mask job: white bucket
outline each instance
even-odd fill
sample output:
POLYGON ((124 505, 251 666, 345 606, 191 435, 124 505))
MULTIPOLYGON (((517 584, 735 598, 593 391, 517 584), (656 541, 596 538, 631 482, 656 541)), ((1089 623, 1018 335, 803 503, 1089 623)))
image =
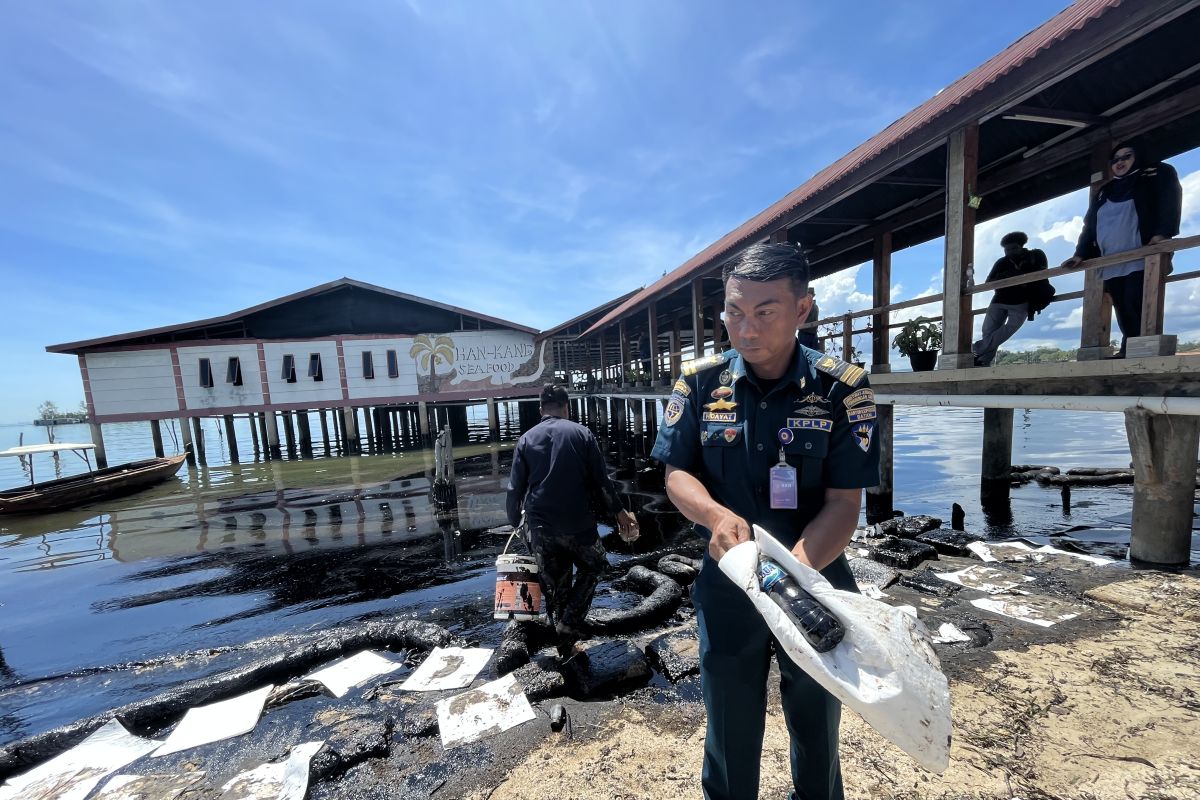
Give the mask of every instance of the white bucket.
POLYGON ((496 582, 494 616, 496 620, 535 620, 541 615, 542 603, 542 591, 538 579, 538 567, 534 557, 521 555, 503 554, 496 559, 496 582))

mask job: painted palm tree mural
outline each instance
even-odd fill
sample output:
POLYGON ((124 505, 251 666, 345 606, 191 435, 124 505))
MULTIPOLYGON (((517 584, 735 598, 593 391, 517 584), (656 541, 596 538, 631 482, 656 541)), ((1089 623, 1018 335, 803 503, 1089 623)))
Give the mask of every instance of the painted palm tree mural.
POLYGON ((422 393, 435 393, 439 391, 441 380, 451 374, 439 375, 436 368, 441 364, 453 364, 455 357, 455 348, 453 339, 447 335, 432 336, 420 333, 415 338, 409 354, 417 364, 418 390, 422 393))

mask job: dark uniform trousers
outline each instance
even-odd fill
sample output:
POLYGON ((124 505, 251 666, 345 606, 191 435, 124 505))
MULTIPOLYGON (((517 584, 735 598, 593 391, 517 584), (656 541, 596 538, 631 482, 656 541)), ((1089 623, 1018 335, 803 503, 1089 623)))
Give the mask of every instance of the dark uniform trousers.
MULTIPOLYGON (((705 800, 757 799, 767 703, 767 687, 773 636, 743 590, 731 582, 708 555, 692 590, 699 628, 702 693, 709 713, 702 779, 705 800)), ((792 662, 780 646, 773 646, 781 677, 780 692, 791 741, 792 780, 798 800, 823 800, 843 797, 838 748, 841 703, 792 662), (828 765, 828 771, 811 769, 811 765, 828 765)), ((857 591, 844 556, 822 571, 836 588, 857 591)))
MULTIPOLYGON (((878 483, 878 443, 874 436, 877 411, 862 369, 811 350, 798 347, 792 367, 777 383, 760 385, 734 350, 687 365, 666 407, 652 457, 698 476, 716 501, 772 533, 790 548, 824 504, 826 489, 858 489, 878 483), (793 510, 769 507, 768 473, 783 458, 796 472, 799 500, 793 510)), ((783 711, 790 735, 793 796, 802 800, 843 800, 838 751, 840 703, 787 657, 746 595, 707 557, 692 590, 698 620, 702 690, 708 715, 702 783, 706 800, 754 800, 757 796, 771 658, 778 661, 783 711)), ((857 591, 844 556, 821 571, 836 589, 857 591)))
POLYGON ((542 585, 547 597, 547 605, 552 622, 560 623, 574 630, 579 630, 590 606, 601 575, 607 564, 606 553, 596 530, 565 534, 542 526, 536 526, 531 529, 531 548, 537 562, 542 585))

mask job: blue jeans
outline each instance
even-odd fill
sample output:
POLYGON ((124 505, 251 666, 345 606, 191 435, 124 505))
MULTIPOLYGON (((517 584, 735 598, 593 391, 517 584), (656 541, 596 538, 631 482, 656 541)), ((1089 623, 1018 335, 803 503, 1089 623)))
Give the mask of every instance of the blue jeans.
MULTIPOLYGON (((708 719, 702 782, 705 800, 754 800, 758 797, 760 760, 765 727, 767 681, 773 649, 779 665, 783 711, 791 741, 790 756, 794 797, 798 800, 843 800, 843 791, 838 752, 841 703, 806 674, 777 646, 763 619, 742 590, 732 583, 708 556, 692 590, 698 620, 702 691, 708 719)), ((854 590, 854 581, 843 557, 823 571, 837 588, 854 590)))

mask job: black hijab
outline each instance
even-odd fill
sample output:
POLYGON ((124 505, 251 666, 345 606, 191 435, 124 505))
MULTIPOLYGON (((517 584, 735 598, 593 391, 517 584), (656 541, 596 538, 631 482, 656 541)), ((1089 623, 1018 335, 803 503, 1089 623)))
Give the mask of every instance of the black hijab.
POLYGON ((1110 154, 1110 161, 1120 150, 1129 149, 1134 153, 1134 158, 1127 173, 1123 176, 1114 176, 1105 187, 1104 194, 1106 200, 1117 202, 1123 202, 1132 198, 1135 186, 1143 165, 1143 160, 1138 148, 1127 142, 1122 142, 1113 148, 1110 154))

